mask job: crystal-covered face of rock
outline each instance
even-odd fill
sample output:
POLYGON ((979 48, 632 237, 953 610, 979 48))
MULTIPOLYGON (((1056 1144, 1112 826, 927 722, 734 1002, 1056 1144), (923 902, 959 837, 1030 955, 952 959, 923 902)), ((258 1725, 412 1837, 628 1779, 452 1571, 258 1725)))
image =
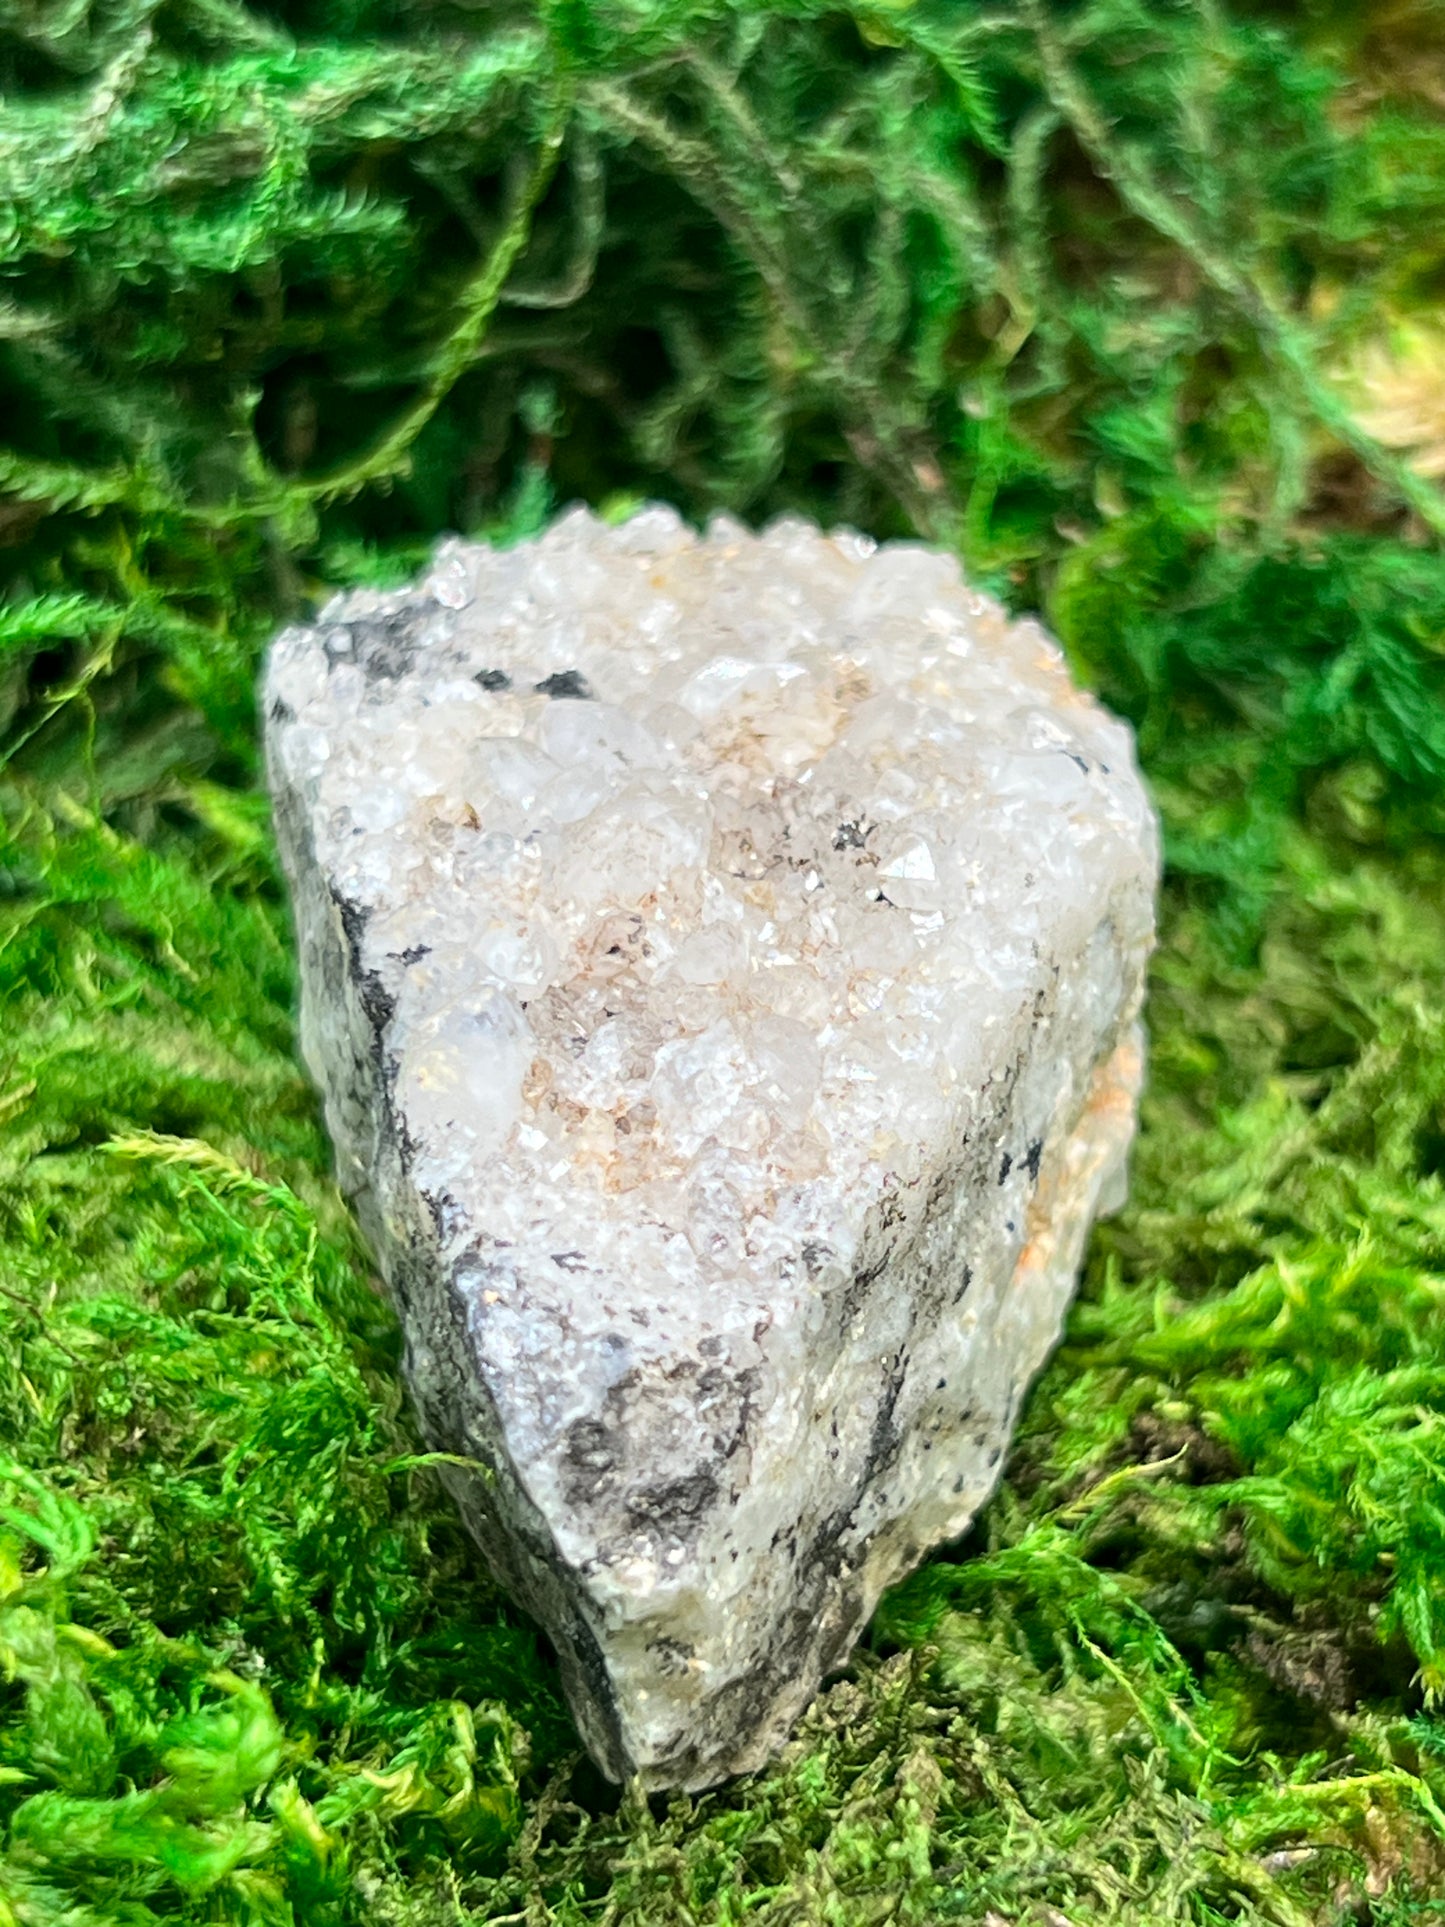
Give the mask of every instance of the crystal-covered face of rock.
POLYGON ((721 522, 699 540, 664 510, 611 530, 581 511, 506 554, 452 542, 413 592, 348 596, 274 647, 266 687, 269 751, 303 946, 303 1038, 357 1199, 407 1317, 413 1384, 432 1432, 495 1465, 493 1490, 462 1497, 485 1544, 521 1595, 553 1625, 588 1739, 609 1769, 696 1785, 765 1756, 887 1580, 943 1533, 961 1530, 992 1481, 1020 1388, 1054 1338, 1086 1225, 1127 1144, 1157 853, 1127 731, 1072 686, 1054 643, 964 586, 950 557, 782 523, 760 538, 721 522))

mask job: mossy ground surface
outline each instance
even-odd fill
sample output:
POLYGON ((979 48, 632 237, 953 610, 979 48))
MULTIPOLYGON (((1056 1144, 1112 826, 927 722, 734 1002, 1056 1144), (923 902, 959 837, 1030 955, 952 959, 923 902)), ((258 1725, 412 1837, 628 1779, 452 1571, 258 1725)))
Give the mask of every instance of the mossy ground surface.
POLYGON ((1445 1921, 1445 555, 1445 20, 1435 5, 1013 0, 16 0, 0 9, 0 722, 0 1922, 5 1927, 379 1927, 956 1922, 976 1927, 1445 1921), (257 774, 254 672, 268 633, 341 582, 404 576, 446 527, 512 540, 579 496, 618 510, 647 495, 761 519, 784 509, 954 544, 976 578, 1055 625, 1081 674, 1133 722, 1166 825, 1169 866, 1151 1008, 1153 1075, 1128 1211, 1098 1233, 1064 1346, 1033 1394, 1003 1489, 974 1533, 889 1596, 849 1674, 821 1698, 775 1769, 704 1798, 647 1804, 603 1785, 579 1757, 545 1648, 479 1572, 415 1436, 396 1376, 397 1334, 329 1177, 326 1139, 294 1055, 292 949, 257 774))

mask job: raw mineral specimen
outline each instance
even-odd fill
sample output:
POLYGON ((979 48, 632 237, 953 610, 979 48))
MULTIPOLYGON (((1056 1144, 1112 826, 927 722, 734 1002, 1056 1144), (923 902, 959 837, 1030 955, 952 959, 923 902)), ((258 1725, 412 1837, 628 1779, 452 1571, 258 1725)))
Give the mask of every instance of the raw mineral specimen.
POLYGON ((274 645, 264 695, 271 777, 301 942, 303 1051, 324 1097, 340 1165, 403 1318, 410 1385, 430 1440, 489 1469, 447 1472, 467 1520, 502 1579, 551 1634, 581 1733, 606 1772, 695 1789, 763 1764, 863 1626, 882 1588, 967 1525, 993 1486, 1024 1390, 1057 1336, 1092 1216, 1119 1201, 1141 1070, 1140 1010, 1157 872, 1156 828, 1125 729, 1074 687, 1050 638, 966 587, 950 557, 782 522, 759 537, 720 519, 701 537, 654 508, 615 528, 580 510, 510 553, 449 541, 413 589, 348 594, 274 645))

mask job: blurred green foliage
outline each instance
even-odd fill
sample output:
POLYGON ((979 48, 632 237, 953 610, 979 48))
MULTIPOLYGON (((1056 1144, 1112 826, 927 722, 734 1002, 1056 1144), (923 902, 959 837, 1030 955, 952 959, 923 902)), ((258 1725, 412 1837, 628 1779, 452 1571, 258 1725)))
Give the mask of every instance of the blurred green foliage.
POLYGON ((1069 0, 7 0, 0 13, 0 1496, 0 1927, 453 1927, 453 1923, 968 1923, 970 1927, 1445 1921, 1445 557, 1445 361, 1430 318, 1445 288, 1445 18, 1436 2, 1069 0), (327 1145, 292 1052, 290 940, 257 779, 253 678, 266 636, 339 583, 405 576, 443 529, 517 540, 575 497, 617 513, 648 495, 761 520, 783 509, 956 546, 973 577, 1054 624, 1081 675, 1136 724, 1170 860, 1151 1014, 1154 1068, 1129 1210, 1099 1233, 1064 1348, 1035 1391, 1001 1494, 969 1539, 891 1594, 863 1651, 771 1772, 704 1798, 646 1805, 579 1764, 546 1649, 477 1570, 402 1405, 394 1327, 329 1179, 327 1145))

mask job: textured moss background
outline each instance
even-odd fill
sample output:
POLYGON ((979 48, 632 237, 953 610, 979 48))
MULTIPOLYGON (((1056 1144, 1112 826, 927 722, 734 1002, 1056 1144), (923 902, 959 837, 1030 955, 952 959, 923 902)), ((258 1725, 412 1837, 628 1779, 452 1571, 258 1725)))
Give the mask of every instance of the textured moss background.
POLYGON ((0 8, 0 811, 0 1923, 7 1927, 797 1924, 1389 1923, 1445 1920, 1445 501, 1445 15, 1429 0, 1289 6, 1244 0, 270 0, 7 0, 0 8), (293 1055, 290 941, 257 776, 253 675, 267 634, 339 583, 404 576, 445 528, 514 539, 578 496, 619 512, 646 495, 762 519, 784 508, 957 545, 974 577, 1055 625, 1080 672, 1134 722, 1166 823, 1170 865, 1152 1007, 1155 1070, 1129 1211, 1099 1234, 1064 1349, 1034 1393, 1003 1491, 971 1538, 890 1596, 860 1656, 772 1772, 703 1799, 644 1805, 581 1765, 545 1651, 478 1573, 411 1429, 395 1378, 396 1335, 328 1178, 327 1145, 293 1055))

